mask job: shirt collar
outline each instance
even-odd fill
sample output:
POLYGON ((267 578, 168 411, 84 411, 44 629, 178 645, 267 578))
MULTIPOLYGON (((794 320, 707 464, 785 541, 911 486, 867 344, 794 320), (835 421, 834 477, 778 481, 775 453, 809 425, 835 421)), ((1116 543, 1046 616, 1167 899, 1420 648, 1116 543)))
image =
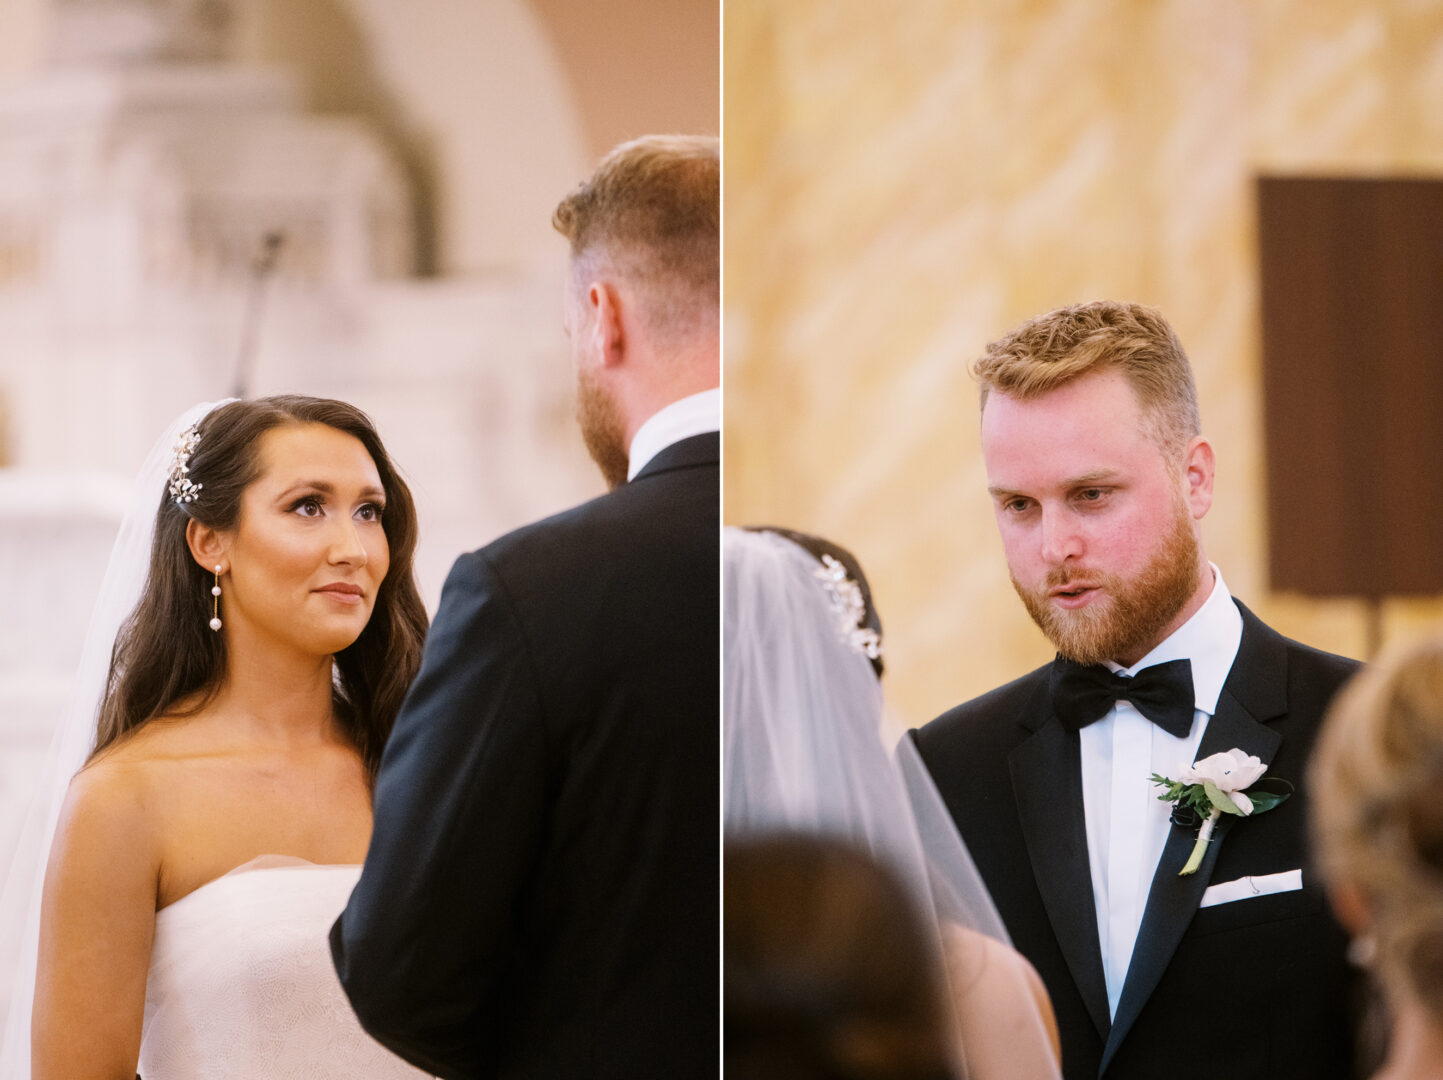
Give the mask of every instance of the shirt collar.
POLYGON ((1210 563, 1214 578, 1213 588, 1206 601, 1192 617, 1133 666, 1125 669, 1109 663, 1113 670, 1132 675, 1144 668, 1177 659, 1188 659, 1191 664, 1196 709, 1211 715, 1215 713, 1221 690, 1236 657, 1242 634, 1242 617, 1217 567, 1210 563))
POLYGON ((684 397, 665 406, 652 415, 637 429, 629 448, 628 481, 632 479, 663 449, 685 438, 700 434, 719 431, 721 412, 721 392, 718 387, 684 397))

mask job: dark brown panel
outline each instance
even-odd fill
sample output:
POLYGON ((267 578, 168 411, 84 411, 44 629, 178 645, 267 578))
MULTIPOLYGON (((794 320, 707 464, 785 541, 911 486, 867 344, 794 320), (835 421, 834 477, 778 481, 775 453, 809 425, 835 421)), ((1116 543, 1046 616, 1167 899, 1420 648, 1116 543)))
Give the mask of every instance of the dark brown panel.
POLYGON ((1272 588, 1319 596, 1377 596, 1443 593, 1443 180, 1264 177, 1258 181, 1270 571, 1272 588))

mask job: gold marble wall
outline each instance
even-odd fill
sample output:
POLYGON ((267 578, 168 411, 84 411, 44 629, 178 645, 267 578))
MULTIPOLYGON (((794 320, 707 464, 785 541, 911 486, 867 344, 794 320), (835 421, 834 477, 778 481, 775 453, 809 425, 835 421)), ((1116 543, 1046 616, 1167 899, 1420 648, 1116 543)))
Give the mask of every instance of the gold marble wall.
MULTIPOLYGON (((1217 501, 1204 526, 1205 545, 1235 594, 1285 633, 1330 650, 1362 656, 1367 641, 1363 604, 1271 594, 1266 581, 1259 297, 1253 179, 1260 173, 1443 173, 1443 4, 1435 0, 1080 0, 970 4, 931 0, 884 6, 863 0, 725 0, 725 519, 730 523, 780 523, 816 531, 854 548, 871 575, 888 634, 888 694, 901 719, 912 724, 1047 660, 1050 650, 1011 592, 984 485, 975 390, 965 368, 988 341, 1032 313, 1104 296, 1156 304, 1173 322, 1195 365, 1205 428, 1218 451, 1217 501)), ((1383 609, 1386 636, 1415 632, 1443 616, 1443 602, 1393 601, 1383 609)))

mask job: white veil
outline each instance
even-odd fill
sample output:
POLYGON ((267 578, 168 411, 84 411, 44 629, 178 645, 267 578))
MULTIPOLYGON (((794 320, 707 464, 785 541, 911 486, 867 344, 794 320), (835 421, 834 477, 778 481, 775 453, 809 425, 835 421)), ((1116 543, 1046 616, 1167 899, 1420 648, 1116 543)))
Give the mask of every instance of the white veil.
POLYGON ((223 402, 196 404, 171 422, 149 452, 137 476, 131 502, 118 533, 94 607, 67 707, 55 731, 35 796, 20 829, 19 840, 0 895, 0 966, 0 978, 13 969, 13 993, 0 1041, 0 1077, 9 1080, 30 1076, 30 1035, 42 890, 50 846, 70 779, 84 763, 93 746, 99 705, 105 692, 112 649, 119 627, 139 601, 148 571, 154 524, 178 435, 223 402))
POLYGON ((820 563, 805 549, 775 533, 724 529, 723 739, 724 823, 728 837, 784 832, 821 834, 857 843, 902 879, 937 936, 958 1021, 965 1075, 977 1080, 1006 1076, 1040 1078, 1059 1075, 1040 1013, 1016 978, 998 994, 1000 967, 1025 972, 975 865, 910 738, 903 737, 890 755, 882 740, 883 694, 870 659, 846 637, 826 584, 816 576, 820 563), (978 1021, 995 1019, 968 997, 974 992, 1006 999, 1009 1048, 979 1048, 978 1021), (1003 947, 955 949, 958 928, 986 938, 1003 947), (1015 1072, 988 1066, 1001 1055, 1019 1062, 1015 1072))

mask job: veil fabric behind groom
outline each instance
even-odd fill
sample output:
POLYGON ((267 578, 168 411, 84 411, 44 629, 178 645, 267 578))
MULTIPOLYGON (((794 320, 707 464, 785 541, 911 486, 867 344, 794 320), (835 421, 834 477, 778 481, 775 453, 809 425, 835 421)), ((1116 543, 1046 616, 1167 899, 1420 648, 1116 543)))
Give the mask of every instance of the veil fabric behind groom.
MULTIPOLYGON (((860 845, 902 880, 929 926, 935 929, 938 959, 945 956, 949 995, 959 1017, 959 1038, 972 1080, 989 1080, 997 1074, 978 1067, 979 1047, 968 1049, 970 996, 996 991, 1000 954, 1011 954, 1009 936, 954 825, 910 739, 903 739, 890 755, 882 740, 883 693, 871 660, 849 641, 826 584, 817 576, 822 564, 804 549, 776 533, 724 529, 724 822, 729 837, 785 832, 830 836, 860 845), (1008 948, 957 948, 959 931, 980 935, 1008 948)), ((1026 1065, 1013 1076, 1058 1076, 1042 1020, 1025 992, 1005 995, 1023 1004, 1007 1018, 1009 1052, 1026 1065)))

